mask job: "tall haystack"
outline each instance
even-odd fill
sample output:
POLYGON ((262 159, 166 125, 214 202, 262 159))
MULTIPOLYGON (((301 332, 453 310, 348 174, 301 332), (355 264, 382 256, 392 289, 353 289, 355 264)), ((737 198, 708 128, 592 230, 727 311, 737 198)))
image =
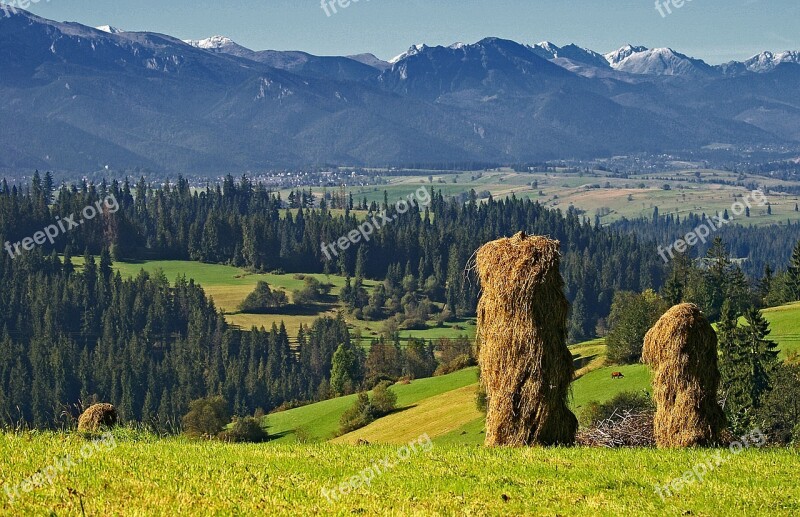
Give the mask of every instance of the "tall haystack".
POLYGON ((726 425, 726 419, 717 399, 720 377, 717 358, 717 340, 716 333, 698 307, 692 304, 681 304, 670 309, 645 336, 642 360, 652 366, 653 376, 654 400, 656 404, 654 431, 656 443, 659 447, 686 447, 711 445, 719 442, 721 433, 726 425))
POLYGON ((569 304, 563 292, 563 281, 559 269, 560 257, 559 242, 542 237, 528 237, 522 231, 511 238, 503 238, 486 244, 477 251, 475 264, 483 292, 478 307, 478 333, 482 382, 487 394, 486 446, 512 446, 564 444, 573 444, 578 425, 577 419, 567 406, 569 387, 574 375, 572 356, 566 345, 569 304))
POLYGON ((78 431, 87 432, 95 432, 105 428, 109 428, 115 426, 118 420, 118 415, 114 405, 101 403, 90 406, 84 413, 80 415, 78 423, 78 431))

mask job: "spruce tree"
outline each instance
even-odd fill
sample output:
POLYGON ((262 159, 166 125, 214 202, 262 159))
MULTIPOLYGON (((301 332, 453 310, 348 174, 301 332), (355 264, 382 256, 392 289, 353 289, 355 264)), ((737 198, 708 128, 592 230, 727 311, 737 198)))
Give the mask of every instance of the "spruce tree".
POLYGON ((751 377, 750 397, 754 408, 760 407, 763 397, 772 387, 772 379, 776 366, 779 365, 777 343, 767 338, 771 332, 769 324, 759 309, 751 308, 745 314, 747 325, 744 329, 744 336, 745 352, 749 360, 747 364, 751 377))
POLYGON ((791 258, 787 273, 787 284, 793 301, 800 300, 800 241, 798 241, 791 258))
POLYGON ((772 289, 773 279, 773 272, 772 268, 767 264, 764 269, 764 275, 760 280, 758 286, 758 293, 760 300, 762 304, 766 305, 766 301, 772 289))
POLYGON ((719 317, 722 306, 726 295, 729 291, 729 275, 731 268, 731 262, 729 256, 728 250, 720 237, 716 237, 706 255, 708 263, 708 269, 704 275, 704 287, 707 302, 705 309, 710 319, 715 320, 719 317))
POLYGON ((776 343, 768 339, 770 331, 768 323, 758 309, 752 308, 745 311, 746 326, 738 326, 738 319, 732 310, 730 304, 725 304, 718 327, 720 358, 720 368, 725 399, 725 411, 732 429, 734 433, 744 432, 753 426, 755 415, 761 406, 763 398, 772 389, 772 379, 779 363, 776 343))

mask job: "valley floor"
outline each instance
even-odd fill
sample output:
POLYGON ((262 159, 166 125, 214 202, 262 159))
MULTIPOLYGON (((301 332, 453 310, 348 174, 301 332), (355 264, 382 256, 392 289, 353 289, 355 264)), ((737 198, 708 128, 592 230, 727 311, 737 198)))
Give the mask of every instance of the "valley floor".
POLYGON ((0 502, 0 515, 321 515, 797 515, 800 510, 800 487, 797 483, 800 449, 749 449, 733 455, 728 449, 675 450, 661 451, 651 449, 617 450, 574 448, 488 449, 482 447, 441 445, 419 440, 414 451, 396 446, 289 445, 285 444, 235 445, 216 442, 191 442, 181 438, 157 439, 120 430, 112 445, 80 459, 80 449, 88 442, 77 435, 40 433, 18 435, 0 434, 0 474, 5 491, 0 502), (65 469, 51 483, 18 495, 12 504, 7 493, 30 476, 56 462, 65 469), (713 467, 664 499, 656 493, 656 486, 664 486, 709 462, 713 467), (345 493, 336 490, 354 476, 356 488, 345 493), (75 464, 65 465, 62 458, 70 453, 75 464), (715 466, 715 456, 723 461, 715 466))

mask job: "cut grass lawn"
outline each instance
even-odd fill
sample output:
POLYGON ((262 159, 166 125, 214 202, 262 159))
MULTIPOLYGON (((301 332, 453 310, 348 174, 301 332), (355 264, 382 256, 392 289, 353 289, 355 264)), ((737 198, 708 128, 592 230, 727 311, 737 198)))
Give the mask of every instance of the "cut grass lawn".
MULTIPOLYGON (((0 513, 7 515, 288 515, 639 515, 797 515, 800 510, 800 486, 795 482, 800 460, 797 449, 747 450, 733 457, 729 452, 704 449, 665 450, 647 449, 529 448, 516 449, 451 446, 436 442, 430 450, 417 452, 402 460, 398 446, 350 446, 326 444, 230 444, 119 433, 115 448, 83 460, 55 477, 52 483, 21 494, 13 504, 4 494, 0 501, 0 513), (712 462, 718 452, 729 460, 663 501, 654 491, 699 465, 712 462), (394 464, 347 494, 328 500, 323 494, 384 459, 394 464)), ((76 457, 86 441, 76 434, 33 433, 18 435, 0 434, 0 475, 6 487, 13 487, 68 453, 76 457)))

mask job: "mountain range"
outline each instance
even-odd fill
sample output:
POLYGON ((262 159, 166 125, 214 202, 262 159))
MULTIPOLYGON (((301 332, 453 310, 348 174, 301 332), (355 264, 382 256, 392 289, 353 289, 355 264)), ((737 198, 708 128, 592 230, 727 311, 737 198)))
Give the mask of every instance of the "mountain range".
POLYGON ((479 163, 519 163, 561 158, 587 158, 644 152, 693 150, 716 144, 732 146, 794 146, 800 144, 800 52, 764 52, 748 60, 713 66, 670 49, 627 45, 606 55, 574 45, 560 47, 548 42, 530 45, 497 38, 447 46, 417 45, 386 62, 371 54, 321 57, 298 51, 253 51, 223 36, 187 42, 166 35, 50 21, 19 9, 7 17, 0 17, 0 171, 10 174, 38 169, 78 172, 142 168, 160 172, 206 174, 329 165, 396 166, 479 163))

